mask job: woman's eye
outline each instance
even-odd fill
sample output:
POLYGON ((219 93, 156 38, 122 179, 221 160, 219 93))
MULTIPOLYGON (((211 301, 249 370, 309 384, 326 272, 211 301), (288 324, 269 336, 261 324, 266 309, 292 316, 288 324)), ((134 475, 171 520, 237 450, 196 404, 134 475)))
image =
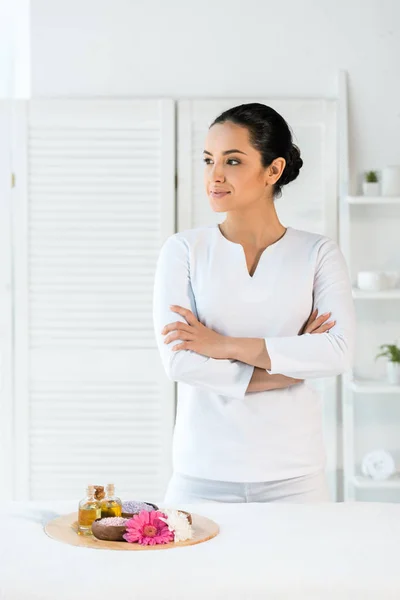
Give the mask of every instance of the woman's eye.
MULTIPOLYGON (((228 159, 226 163, 230 165, 233 166, 240 164, 240 161, 236 159, 228 159)), ((203 160, 205 164, 209 165, 213 161, 209 158, 204 158, 203 160)))

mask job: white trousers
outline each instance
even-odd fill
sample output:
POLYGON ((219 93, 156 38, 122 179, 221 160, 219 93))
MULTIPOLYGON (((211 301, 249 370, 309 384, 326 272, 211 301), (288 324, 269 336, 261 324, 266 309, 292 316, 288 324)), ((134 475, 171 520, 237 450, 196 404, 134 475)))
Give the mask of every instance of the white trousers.
POLYGON ((238 482, 226 482, 196 478, 178 473, 174 473, 169 483, 164 501, 165 505, 175 506, 180 503, 198 503, 217 502, 236 503, 264 502, 308 503, 331 502, 325 472, 319 471, 312 474, 284 480, 265 482, 244 483, 238 482))

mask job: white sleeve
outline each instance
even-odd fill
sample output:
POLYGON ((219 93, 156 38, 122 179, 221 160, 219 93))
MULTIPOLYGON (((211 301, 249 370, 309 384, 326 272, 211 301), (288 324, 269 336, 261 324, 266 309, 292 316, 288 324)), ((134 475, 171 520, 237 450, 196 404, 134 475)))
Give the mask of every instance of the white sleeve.
POLYGON ((307 334, 294 336, 265 338, 266 347, 271 360, 271 368, 268 372, 302 379, 334 376, 351 369, 353 357, 355 330, 355 314, 350 281, 346 264, 343 256, 336 243, 328 239, 320 247, 317 260, 313 293, 313 309, 318 309, 318 314, 332 313, 330 320, 336 321, 335 326, 328 332, 320 334, 307 334))
POLYGON ((254 370, 253 366, 237 361, 229 359, 216 359, 207 357, 188 350, 171 351, 180 341, 164 344, 165 335, 160 334, 164 326, 177 321, 187 322, 182 316, 170 310, 170 305, 178 305, 191 310, 194 315, 198 318, 191 282, 189 248, 187 242, 175 234, 168 238, 161 249, 156 268, 153 301, 153 316, 156 340, 167 376, 174 381, 183 382, 222 395, 239 399, 244 398, 254 370))

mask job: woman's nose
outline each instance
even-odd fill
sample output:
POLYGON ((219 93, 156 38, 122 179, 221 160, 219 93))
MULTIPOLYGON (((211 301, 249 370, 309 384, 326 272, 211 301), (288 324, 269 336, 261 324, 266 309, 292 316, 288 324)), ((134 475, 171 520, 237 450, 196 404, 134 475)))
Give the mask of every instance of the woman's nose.
POLYGON ((225 178, 223 170, 220 166, 216 165, 214 165, 210 175, 211 180, 216 182, 220 182, 225 180, 225 178))

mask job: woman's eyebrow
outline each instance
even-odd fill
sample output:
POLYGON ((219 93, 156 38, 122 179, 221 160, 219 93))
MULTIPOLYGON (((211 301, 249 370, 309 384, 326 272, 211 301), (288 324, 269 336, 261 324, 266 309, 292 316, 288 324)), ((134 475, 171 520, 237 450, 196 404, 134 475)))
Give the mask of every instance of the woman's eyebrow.
MULTIPOLYGON (((231 149, 226 151, 225 151, 221 154, 226 155, 232 153, 238 153, 246 155, 247 154, 237 149, 231 149)), ((203 153, 207 154, 211 156, 213 154, 206 150, 203 150, 203 153)))

